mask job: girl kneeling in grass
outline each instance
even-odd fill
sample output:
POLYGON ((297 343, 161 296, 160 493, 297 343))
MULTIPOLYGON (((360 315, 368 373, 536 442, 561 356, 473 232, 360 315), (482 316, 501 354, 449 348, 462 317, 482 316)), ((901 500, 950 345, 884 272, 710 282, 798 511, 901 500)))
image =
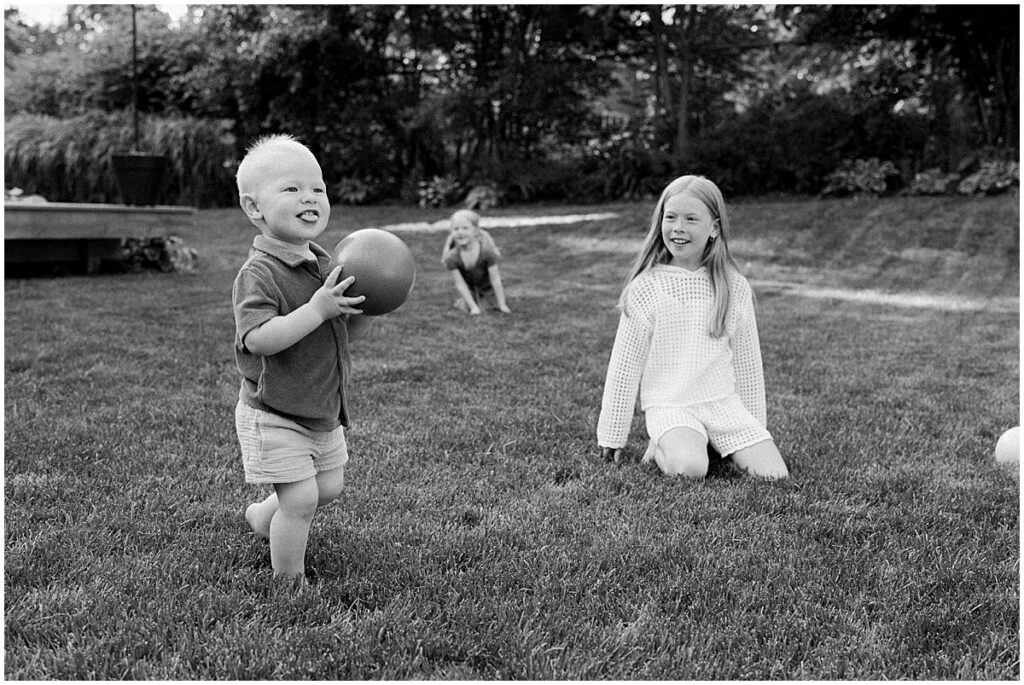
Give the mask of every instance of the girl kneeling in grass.
POLYGON ((751 288, 729 253, 726 238, 730 229, 722 194, 713 181, 689 174, 672 181, 664 190, 654 210, 648 234, 632 266, 619 301, 621 316, 608 368, 597 433, 604 458, 618 461, 622 447, 626 444, 638 387, 650 442, 643 461, 654 460, 665 474, 703 479, 709 469, 708 444, 749 474, 771 478, 786 478, 789 472, 766 426, 766 409, 762 363, 751 288))
POLYGON ((460 296, 455 302, 455 307, 472 315, 481 315, 481 306, 507 313, 511 313, 505 301, 503 285, 498 264, 500 253, 490 235, 479 227, 480 216, 472 210, 464 209, 455 212, 450 219, 451 230, 446 240, 442 254, 442 262, 452 273, 453 282, 460 296))

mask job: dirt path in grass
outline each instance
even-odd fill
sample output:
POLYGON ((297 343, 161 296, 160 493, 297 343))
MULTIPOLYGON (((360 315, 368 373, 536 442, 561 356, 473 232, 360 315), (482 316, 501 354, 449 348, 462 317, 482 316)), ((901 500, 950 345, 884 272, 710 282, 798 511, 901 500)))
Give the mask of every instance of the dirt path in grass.
MULTIPOLYGON (((619 217, 614 213, 594 213, 592 214, 577 214, 528 217, 482 217, 480 222, 481 228, 495 228, 518 227, 545 225, 560 225, 612 219, 619 217)), ((416 222, 385 225, 374 227, 390 231, 432 232, 441 232, 450 230, 450 223, 448 219, 442 219, 435 222, 416 222)))
MULTIPOLYGON (((756 289, 766 292, 778 292, 802 297, 839 300, 901 307, 953 311, 984 311, 1011 313, 1019 311, 1019 297, 1000 296, 986 297, 974 297, 956 294, 944 294, 924 292, 886 292, 874 289, 830 286, 773 278, 759 278, 755 276, 749 280, 756 289)), ((544 225, 566 225, 618 218, 618 214, 606 212, 589 214, 574 214, 527 217, 483 217, 480 224, 484 228, 509 228, 544 225)), ((583 240, 572 240, 571 250, 605 251, 618 253, 639 247, 640 240, 612 239, 602 237, 583 240)), ((426 222, 391 224, 376 227, 390 231, 429 232, 443 232, 450 229, 447 218, 432 223, 426 222)), ((829 272, 843 272, 838 266, 842 258, 858 241, 855 236, 850 238, 831 262, 817 271, 819 275, 829 272)), ((955 247, 960 247, 965 238, 960 234, 955 247)))
POLYGON ((757 290, 763 292, 780 292, 803 297, 823 299, 832 299, 911 308, 935 309, 945 311, 985 311, 1005 313, 1013 313, 1019 311, 1019 298, 1008 297, 975 298, 956 295, 946 295, 908 292, 904 293, 888 293, 875 290, 817 286, 792 282, 751 279, 751 285, 757 290))

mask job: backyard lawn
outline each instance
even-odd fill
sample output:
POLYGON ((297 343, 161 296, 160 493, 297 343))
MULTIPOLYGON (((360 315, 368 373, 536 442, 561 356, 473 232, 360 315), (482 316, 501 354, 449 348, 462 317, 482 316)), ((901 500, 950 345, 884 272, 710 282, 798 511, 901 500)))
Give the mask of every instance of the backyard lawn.
MULTIPOLYGON (((355 345, 346 491, 315 518, 306 559, 312 582, 300 591, 272 579, 268 546, 250 533, 241 513, 262 492, 244 483, 233 419, 239 383, 232 355, 231 284, 254 234, 239 210, 202 210, 184 241, 200 253, 197 272, 4 279, 4 676, 23 680, 480 679, 1019 679, 1019 474, 990 457, 998 435, 1019 422, 1019 198, 747 201, 732 205, 732 250, 755 288, 771 428, 793 476, 778 484, 742 478, 720 463, 702 483, 670 480, 649 465, 604 463, 597 454, 595 427, 623 277, 644 232, 653 203, 499 208, 487 218, 612 213, 614 218, 493 228, 512 314, 469 318, 450 307, 456 295, 439 260, 444 233, 407 227, 399 232, 417 258, 417 281, 410 300, 355 345)), ((356 228, 438 221, 447 210, 336 207, 321 244, 328 248, 356 228)), ((627 452, 636 458, 645 446, 643 419, 637 412, 627 452)))

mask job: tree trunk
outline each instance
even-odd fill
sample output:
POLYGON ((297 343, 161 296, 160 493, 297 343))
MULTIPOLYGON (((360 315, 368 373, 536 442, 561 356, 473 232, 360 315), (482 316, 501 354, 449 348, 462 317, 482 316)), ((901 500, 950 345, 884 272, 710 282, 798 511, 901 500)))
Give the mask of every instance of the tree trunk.
POLYGON ((1019 147, 1019 131, 1017 123, 1017 110, 1019 110, 1019 96, 1014 103, 1014 94, 1019 92, 1019 84, 1018 71, 1013 67, 1019 59, 1019 50, 1013 50, 1005 40, 1001 40, 995 52, 995 66, 994 73, 996 86, 995 91, 995 97, 998 103, 999 119, 999 141, 1002 146, 1015 148, 1019 147), (1008 53, 1014 53, 1011 59, 1008 53))
POLYGON ((656 87, 655 92, 657 116, 667 115, 670 121, 674 121, 674 102, 672 96, 668 68, 662 11, 660 5, 651 5, 648 10, 650 12, 652 33, 655 52, 656 87))
POLYGON ((676 19, 678 23, 678 34, 679 38, 678 57, 680 80, 679 90, 676 102, 676 128, 673 146, 673 156, 680 169, 688 163, 690 142, 688 125, 689 113, 689 98, 691 89, 692 73, 692 56, 690 45, 691 28, 695 19, 692 6, 677 7, 676 19))

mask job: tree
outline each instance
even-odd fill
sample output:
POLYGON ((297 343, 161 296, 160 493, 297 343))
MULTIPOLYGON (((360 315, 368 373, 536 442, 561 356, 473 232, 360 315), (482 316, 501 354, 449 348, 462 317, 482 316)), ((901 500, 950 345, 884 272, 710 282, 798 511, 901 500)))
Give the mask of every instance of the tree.
POLYGON ((881 6, 812 6, 803 8, 801 26, 805 39, 824 41, 843 49, 877 40, 905 42, 919 59, 914 66, 922 76, 917 94, 938 109, 948 103, 948 91, 929 91, 928 83, 947 83, 947 74, 972 105, 979 132, 977 144, 1019 148, 1019 7, 1015 5, 885 5, 881 6))
POLYGON ((464 160, 470 168, 536 154, 553 139, 566 142, 580 137, 594 115, 591 105, 594 93, 602 93, 611 80, 598 58, 611 51, 616 39, 602 16, 579 6, 473 6, 408 7, 409 16, 414 16, 412 41, 417 55, 445 54, 426 79, 435 93, 420 100, 424 111, 434 113, 433 119, 451 133, 445 145, 451 157, 464 160))

